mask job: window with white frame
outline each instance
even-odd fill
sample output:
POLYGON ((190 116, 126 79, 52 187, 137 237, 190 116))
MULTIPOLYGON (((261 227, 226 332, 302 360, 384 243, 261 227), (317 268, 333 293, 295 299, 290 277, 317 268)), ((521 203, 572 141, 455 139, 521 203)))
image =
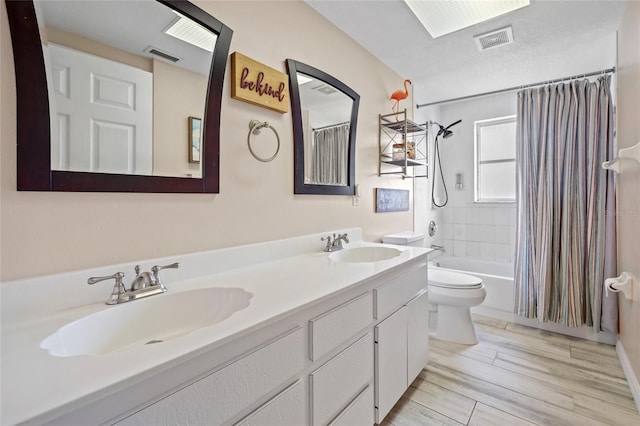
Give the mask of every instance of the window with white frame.
POLYGON ((516 116, 498 118, 474 122, 475 132, 475 202, 515 202, 516 164, 515 160, 516 116))

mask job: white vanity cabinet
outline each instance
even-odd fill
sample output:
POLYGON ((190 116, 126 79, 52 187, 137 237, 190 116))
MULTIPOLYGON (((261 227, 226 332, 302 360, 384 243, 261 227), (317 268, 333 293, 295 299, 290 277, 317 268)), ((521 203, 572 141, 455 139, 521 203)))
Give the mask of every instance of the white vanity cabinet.
POLYGON ((426 290, 427 280, 427 266, 423 265, 376 290, 377 312, 386 315, 392 308, 397 309, 374 327, 375 347, 375 394, 376 422, 380 424, 428 361, 428 294, 426 290))
POLYGON ((118 422, 117 426, 189 424, 260 426, 273 425, 304 426, 367 426, 381 422, 428 361, 428 327, 427 268, 425 263, 413 263, 410 267, 374 281, 297 314, 285 322, 294 326, 290 330, 245 353, 212 372, 118 422))
MULTIPOLYGON (((240 412, 288 382, 303 369, 305 355, 303 329, 299 327, 258 348, 199 380, 118 422, 117 426, 196 424, 219 425, 224 424, 240 412)), ((299 419, 305 419, 304 396, 301 391, 302 387, 295 383, 277 395, 257 410, 263 413, 255 413, 259 418, 290 419, 297 424, 299 419), (282 412, 289 409, 288 413, 282 412)), ((248 418, 246 424, 256 424, 254 419, 248 418)))
MULTIPOLYGON (((218 323, 194 328, 191 332, 163 339, 156 345, 146 345, 146 337, 135 345, 98 356, 59 358, 41 349, 39 340, 24 335, 47 337, 66 324, 109 308, 121 312, 142 310, 144 301, 113 307, 102 306, 109 289, 88 287, 80 300, 69 304, 66 297, 55 297, 56 305, 47 304, 50 294, 67 294, 68 282, 86 282, 86 275, 100 276, 116 270, 133 270, 135 263, 102 268, 3 284, 2 387, 4 391, 0 424, 70 424, 161 425, 192 424, 218 426, 370 426, 384 417, 425 364, 428 356, 427 249, 406 247, 394 258, 372 262, 353 262, 317 251, 322 233, 288 240, 180 256, 180 276, 174 278, 170 291, 189 291, 207 288, 241 288, 253 294, 249 304, 218 323), (42 306, 48 307, 41 319, 33 316, 42 306), (4 325, 5 317, 11 317, 12 324, 4 325), (212 273, 211 264, 221 269, 212 273)), ((344 250, 379 246, 363 242, 360 229, 350 229, 351 245, 344 250)), ((190 305, 176 307, 175 315, 187 313, 190 305)), ((161 264, 167 260, 159 259, 144 263, 161 264)), ((141 335, 152 332, 144 328, 141 335)))

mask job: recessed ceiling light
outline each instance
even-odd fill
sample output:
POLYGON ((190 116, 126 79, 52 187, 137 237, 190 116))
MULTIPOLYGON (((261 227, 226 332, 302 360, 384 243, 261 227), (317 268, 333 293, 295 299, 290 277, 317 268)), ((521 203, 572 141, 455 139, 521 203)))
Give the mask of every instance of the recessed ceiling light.
POLYGON ((531 0, 448 0, 432 1, 404 0, 433 38, 439 37, 496 17, 529 5, 531 0))
POLYGON ((217 37, 216 34, 210 31, 188 18, 176 12, 178 17, 164 32, 167 34, 193 45, 213 53, 217 37))

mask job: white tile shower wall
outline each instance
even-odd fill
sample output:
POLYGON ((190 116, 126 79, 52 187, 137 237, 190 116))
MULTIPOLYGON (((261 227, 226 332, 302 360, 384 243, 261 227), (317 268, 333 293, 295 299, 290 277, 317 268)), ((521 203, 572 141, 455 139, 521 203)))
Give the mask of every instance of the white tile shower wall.
MULTIPOLYGON (((449 203, 442 209, 442 237, 446 252, 458 256, 473 257, 487 260, 512 262, 515 252, 515 204, 481 203, 474 203, 474 121, 512 115, 516 114, 516 97, 515 92, 501 95, 442 105, 440 109, 441 123, 447 125, 461 119, 461 123, 451 128, 454 133, 451 138, 439 142, 443 170, 449 195, 449 203), (462 175, 463 189, 458 191, 454 186, 458 172, 462 175)), ((435 184, 441 184, 439 179, 435 184)))
MULTIPOLYGON (((505 262, 513 262, 515 250, 515 229, 516 223, 515 204, 480 204, 471 202, 461 206, 452 206, 448 205, 442 209, 442 238, 446 251, 456 256, 480 258, 486 260, 505 262)), ((456 191, 462 194, 466 191, 456 191)))

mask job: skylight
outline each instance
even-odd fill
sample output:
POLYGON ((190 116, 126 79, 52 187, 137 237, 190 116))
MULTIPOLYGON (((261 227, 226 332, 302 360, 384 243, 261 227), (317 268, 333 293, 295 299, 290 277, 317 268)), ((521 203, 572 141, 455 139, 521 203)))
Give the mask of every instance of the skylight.
POLYGON ((430 0, 404 0, 433 38, 439 37, 513 11, 529 5, 531 0, 442 0, 438 1, 430 0))
POLYGON ((216 40, 216 34, 206 29, 190 19, 176 12, 178 19, 164 31, 167 34, 193 45, 210 52, 214 51, 216 40))
POLYGON ((313 81, 313 78, 307 76, 298 72, 297 75, 297 81, 299 86, 301 86, 311 81, 313 81))

